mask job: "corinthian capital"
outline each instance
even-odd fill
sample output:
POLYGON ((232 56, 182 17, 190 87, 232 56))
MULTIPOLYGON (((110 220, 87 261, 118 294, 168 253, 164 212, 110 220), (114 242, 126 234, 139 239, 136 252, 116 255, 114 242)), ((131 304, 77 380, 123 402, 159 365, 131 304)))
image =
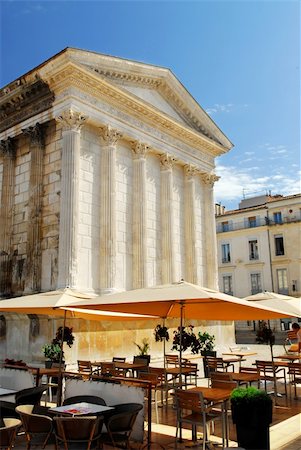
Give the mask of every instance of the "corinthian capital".
POLYGON ((41 124, 37 123, 36 124, 36 125, 28 127, 29 128, 23 129, 22 130, 23 134, 29 136, 31 144, 37 145, 41 147, 45 146, 44 145, 44 129, 41 124))
POLYGON ((184 170, 185 176, 189 179, 190 179, 199 173, 199 170, 197 166, 191 164, 187 164, 184 166, 184 170))
POLYGON ((7 157, 14 158, 16 153, 16 150, 15 141, 11 138, 10 137, 5 140, 0 141, 0 154, 7 157))
POLYGON ((56 117, 56 121, 62 124, 64 130, 71 130, 78 131, 81 127, 88 117, 86 116, 80 112, 69 109, 70 110, 63 111, 61 115, 56 117))
POLYGON ((139 141, 136 141, 132 142, 132 149, 134 157, 134 158, 138 158, 145 157, 147 152, 149 151, 150 147, 146 144, 139 141))
POLYGON ((167 153, 166 154, 162 154, 160 157, 161 168, 164 170, 171 170, 174 165, 176 161, 176 159, 171 155, 167 153))
POLYGON ((122 136, 122 133, 121 133, 117 130, 113 128, 109 125, 105 126, 100 128, 100 135, 106 145, 110 146, 114 146, 117 142, 122 136))
POLYGON ((214 174, 202 173, 201 177, 204 184, 209 185, 212 187, 213 187, 214 183, 220 179, 220 177, 214 174))

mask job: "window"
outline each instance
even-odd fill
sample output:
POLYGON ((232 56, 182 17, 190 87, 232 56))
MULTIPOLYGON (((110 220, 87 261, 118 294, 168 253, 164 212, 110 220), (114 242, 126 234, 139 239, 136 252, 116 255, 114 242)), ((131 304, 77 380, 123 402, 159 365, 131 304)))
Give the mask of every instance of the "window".
POLYGON ((226 222, 222 222, 222 231, 224 232, 229 231, 229 223, 227 220, 226 222))
POLYGON ((230 295, 233 295, 232 277, 231 275, 230 275, 224 275, 223 278, 223 292, 230 295))
POLYGON ((257 260, 259 259, 258 248, 258 244, 257 240, 250 240, 249 243, 249 260, 257 260))
POLYGON ((275 212, 274 214, 273 212, 274 223, 282 223, 282 217, 281 212, 275 212))
POLYGON ((287 295, 289 291, 288 290, 287 273, 287 269, 277 269, 276 274, 277 272, 278 291, 278 292, 282 294, 287 295))
POLYGON ((275 238, 275 252, 276 256, 284 255, 284 247, 283 236, 281 235, 276 235, 275 238))
POLYGON ((231 261, 230 248, 230 244, 222 244, 222 262, 225 263, 229 262, 231 261))
POLYGON ((252 274, 251 275, 251 289, 252 295, 257 293, 262 292, 261 279, 261 274, 259 273, 254 273, 252 274))
POLYGON ((256 216, 251 216, 253 217, 249 217, 248 220, 248 224, 250 228, 252 227, 256 227, 256 216))

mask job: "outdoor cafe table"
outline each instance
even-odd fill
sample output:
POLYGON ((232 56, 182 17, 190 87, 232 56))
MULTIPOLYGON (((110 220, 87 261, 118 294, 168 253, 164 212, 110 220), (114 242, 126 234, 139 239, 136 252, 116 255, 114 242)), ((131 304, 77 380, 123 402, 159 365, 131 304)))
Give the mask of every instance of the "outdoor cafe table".
POLYGON ((227 356, 231 355, 231 356, 233 355, 238 358, 239 365, 239 369, 241 367, 241 363, 244 359, 245 357, 257 355, 257 353, 256 352, 246 351, 233 351, 231 352, 224 352, 223 355, 227 355, 227 356))
POLYGON ((301 354, 286 354, 282 355, 274 356, 274 359, 279 359, 286 360, 290 362, 294 362, 298 360, 300 360, 301 362, 301 354))
MULTIPOLYGON (((134 376, 134 372, 140 369, 146 369, 144 368, 148 367, 140 363, 122 362, 115 362, 113 363, 115 368, 127 371, 131 370, 134 376)), ((93 369, 95 366, 95 370, 96 370, 100 371, 102 362, 94 361, 96 362, 92 362, 93 369)), ((108 363, 108 361, 103 362, 106 363, 108 363)))
POLYGON ((68 405, 50 408, 49 412, 60 415, 74 416, 93 415, 101 413, 106 413, 114 409, 114 407, 112 407, 84 402, 77 403, 71 404, 68 405))
POLYGON ((47 378, 60 375, 59 374, 60 370, 59 368, 50 368, 38 367, 34 367, 28 366, 28 370, 34 374, 36 382, 36 386, 39 386, 41 379, 45 374, 47 376, 47 378))
POLYGON ((189 392, 202 392, 204 400, 214 403, 221 403, 222 405, 223 422, 224 426, 226 441, 226 445, 228 446, 229 437, 228 434, 228 425, 227 406, 232 390, 221 388, 213 388, 200 386, 189 389, 189 392))
POLYGON ((246 383, 250 386, 252 382, 257 381, 257 383, 260 379, 260 376, 256 373, 252 373, 234 372, 230 372, 232 377, 232 380, 238 383, 238 384, 242 383, 246 383))

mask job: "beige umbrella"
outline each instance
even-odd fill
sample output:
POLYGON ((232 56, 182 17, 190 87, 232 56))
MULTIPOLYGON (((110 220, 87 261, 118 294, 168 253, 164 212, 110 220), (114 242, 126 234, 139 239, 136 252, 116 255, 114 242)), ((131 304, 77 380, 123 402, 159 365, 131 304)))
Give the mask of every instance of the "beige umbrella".
MULTIPOLYGON (((182 281, 181 282, 127 291, 119 293, 98 297, 93 299, 80 301, 75 304, 76 308, 80 308, 92 310, 113 311, 134 314, 154 315, 164 318, 180 318, 180 330, 182 330, 184 314, 187 318, 195 319, 210 320, 220 320, 224 321, 279 318, 290 316, 282 311, 272 308, 262 306, 258 306, 250 302, 210 289, 182 281)), ((180 336, 180 361, 182 356, 181 335, 180 336)))
POLYGON ((288 314, 292 317, 301 317, 301 299, 288 296, 272 292, 267 291, 263 291, 263 292, 248 296, 243 299, 245 300, 254 302, 258 305, 267 306, 265 307, 275 308, 288 314))

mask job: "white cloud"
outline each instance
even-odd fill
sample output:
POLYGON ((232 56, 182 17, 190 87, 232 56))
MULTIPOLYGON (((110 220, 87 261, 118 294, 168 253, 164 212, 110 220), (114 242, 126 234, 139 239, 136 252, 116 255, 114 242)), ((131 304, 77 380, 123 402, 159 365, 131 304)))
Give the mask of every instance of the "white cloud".
POLYGON ((247 108, 248 106, 248 104, 241 105, 237 105, 230 103, 226 103, 228 104, 215 104, 211 107, 206 108, 206 110, 207 114, 212 115, 219 113, 230 113, 230 112, 239 110, 243 108, 247 108))
POLYGON ((253 151, 246 151, 244 154, 248 156, 254 155, 256 153, 253 151))
POLYGON ((234 166, 225 166, 217 164, 216 169, 216 174, 221 177, 215 184, 214 190, 215 200, 216 202, 220 202, 225 205, 227 209, 236 209, 243 196, 243 192, 256 195, 264 194, 265 192, 270 191, 274 194, 288 195, 295 194, 300 192, 300 174, 296 173, 296 176, 292 176, 284 174, 258 175, 255 174, 255 169, 250 171, 251 168, 242 169, 234 166))

